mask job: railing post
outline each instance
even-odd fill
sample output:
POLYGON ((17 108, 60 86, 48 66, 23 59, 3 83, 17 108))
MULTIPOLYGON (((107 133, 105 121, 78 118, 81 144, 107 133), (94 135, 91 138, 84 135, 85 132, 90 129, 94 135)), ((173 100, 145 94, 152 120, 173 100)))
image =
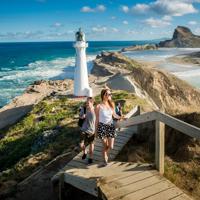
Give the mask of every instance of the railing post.
POLYGON ((164 164, 165 148, 165 124, 157 120, 156 121, 156 134, 155 141, 156 139, 155 143, 156 145, 155 160, 156 168, 162 176, 164 173, 164 164))

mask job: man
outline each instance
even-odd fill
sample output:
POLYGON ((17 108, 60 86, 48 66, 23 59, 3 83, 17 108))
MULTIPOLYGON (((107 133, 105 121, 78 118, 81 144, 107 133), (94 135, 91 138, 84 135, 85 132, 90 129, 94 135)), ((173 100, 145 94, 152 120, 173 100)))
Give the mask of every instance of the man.
POLYGON ((86 112, 85 119, 81 128, 80 139, 80 146, 83 152, 83 154, 82 159, 86 159, 87 155, 86 144, 89 144, 89 153, 88 164, 92 164, 93 160, 94 143, 95 133, 95 122, 96 118, 94 108, 94 100, 92 97, 88 97, 86 103, 86 112))

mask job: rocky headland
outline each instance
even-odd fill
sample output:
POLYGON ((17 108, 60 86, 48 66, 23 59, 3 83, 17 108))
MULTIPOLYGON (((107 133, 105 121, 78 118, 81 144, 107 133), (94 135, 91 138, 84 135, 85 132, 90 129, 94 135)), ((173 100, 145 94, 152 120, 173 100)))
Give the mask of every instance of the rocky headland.
POLYGON ((158 48, 156 44, 147 44, 143 45, 136 45, 128 47, 122 48, 121 52, 132 51, 148 50, 156 50, 158 48))
POLYGON ((172 39, 164 41, 162 41, 157 45, 160 47, 165 47, 169 48, 173 47, 184 48, 199 48, 200 46, 200 36, 193 34, 189 28, 181 26, 178 26, 174 31, 172 39))

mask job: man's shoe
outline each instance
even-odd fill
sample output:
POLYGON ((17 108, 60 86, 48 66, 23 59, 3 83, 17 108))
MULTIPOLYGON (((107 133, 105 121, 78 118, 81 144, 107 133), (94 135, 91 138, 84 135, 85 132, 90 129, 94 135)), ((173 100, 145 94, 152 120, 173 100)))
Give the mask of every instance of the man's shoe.
POLYGON ((88 155, 84 153, 82 157, 82 160, 86 159, 87 156, 88 155))
POLYGON ((92 164, 93 163, 93 159, 89 158, 88 160, 88 164, 92 164))

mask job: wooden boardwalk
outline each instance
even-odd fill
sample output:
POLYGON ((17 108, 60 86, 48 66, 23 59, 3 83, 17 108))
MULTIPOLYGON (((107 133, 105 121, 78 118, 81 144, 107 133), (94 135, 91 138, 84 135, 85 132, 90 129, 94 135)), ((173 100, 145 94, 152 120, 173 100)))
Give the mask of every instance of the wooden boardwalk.
POLYGON ((137 130, 136 126, 134 127, 124 128, 119 132, 115 142, 114 148, 111 152, 110 162, 108 166, 104 167, 101 166, 102 162, 102 144, 100 140, 96 139, 95 143, 94 158, 94 163, 91 165, 87 165, 86 161, 81 159, 82 153, 79 154, 72 160, 62 169, 63 181, 77 188, 95 196, 101 196, 102 199, 113 200, 119 199, 128 200, 135 200, 146 199, 150 200, 157 199, 168 200, 166 199, 182 200, 180 199, 187 200, 191 199, 187 196, 179 189, 165 178, 159 175, 159 172, 151 167, 151 165, 147 164, 140 165, 113 161, 114 159, 137 130))

